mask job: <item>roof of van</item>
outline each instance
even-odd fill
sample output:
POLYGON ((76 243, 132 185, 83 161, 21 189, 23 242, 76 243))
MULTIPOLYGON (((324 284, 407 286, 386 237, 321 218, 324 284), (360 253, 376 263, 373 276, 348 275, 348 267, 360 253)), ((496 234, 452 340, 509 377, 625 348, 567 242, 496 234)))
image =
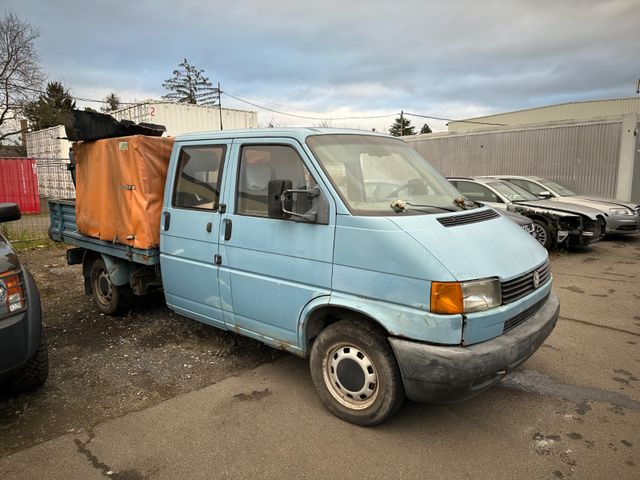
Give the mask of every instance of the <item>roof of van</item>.
POLYGON ((178 142, 183 141, 237 138, 258 137, 264 138, 285 137, 289 137, 304 141, 308 136, 317 135, 342 134, 355 135, 369 135, 396 138, 384 133, 364 130, 333 128, 315 128, 301 127, 299 128, 278 128, 244 129, 216 131, 198 132, 190 133, 177 136, 175 140, 178 142))

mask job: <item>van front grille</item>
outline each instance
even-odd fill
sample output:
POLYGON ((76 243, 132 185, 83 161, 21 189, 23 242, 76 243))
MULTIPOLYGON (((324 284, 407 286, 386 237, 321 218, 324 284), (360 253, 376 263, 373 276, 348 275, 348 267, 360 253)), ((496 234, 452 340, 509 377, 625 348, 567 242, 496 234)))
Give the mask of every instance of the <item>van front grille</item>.
POLYGON ((535 269, 524 274, 514 279, 501 283, 502 295, 502 303, 507 304, 515 301, 527 295, 546 283, 551 278, 551 266, 548 260, 545 263, 535 269), (534 279, 536 272, 538 277, 538 282, 536 286, 534 283, 534 279))
POLYGON ((483 211, 459 215, 442 217, 436 218, 444 227, 451 227, 468 224, 489 220, 501 216, 496 211, 488 209, 483 211))
POLYGON ((505 333, 523 323, 528 319, 534 315, 543 305, 548 299, 549 295, 546 295, 543 299, 533 305, 517 315, 504 322, 503 333, 505 333))

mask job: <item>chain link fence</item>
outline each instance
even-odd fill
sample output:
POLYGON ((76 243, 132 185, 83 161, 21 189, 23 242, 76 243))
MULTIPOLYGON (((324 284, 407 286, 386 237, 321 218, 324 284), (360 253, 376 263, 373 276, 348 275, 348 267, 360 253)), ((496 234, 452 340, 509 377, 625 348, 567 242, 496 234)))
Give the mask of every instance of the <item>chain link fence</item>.
POLYGON ((70 171, 68 169, 69 159, 49 158, 36 158, 36 171, 38 183, 38 189, 40 200, 40 213, 25 213, 20 220, 6 223, 0 223, 0 232, 18 247, 23 246, 35 245, 48 239, 49 217, 48 198, 75 198, 75 190, 70 171))

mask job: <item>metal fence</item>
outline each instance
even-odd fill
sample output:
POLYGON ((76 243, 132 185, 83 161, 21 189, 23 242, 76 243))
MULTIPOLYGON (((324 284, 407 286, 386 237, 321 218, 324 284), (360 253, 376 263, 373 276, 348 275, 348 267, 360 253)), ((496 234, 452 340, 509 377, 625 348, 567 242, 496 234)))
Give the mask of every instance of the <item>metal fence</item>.
POLYGON ((75 190, 69 169, 69 159, 36 158, 36 170, 38 181, 38 187, 40 199, 40 213, 23 214, 21 220, 0 224, 0 232, 16 245, 36 243, 48 239, 49 217, 48 198, 75 198, 75 190))

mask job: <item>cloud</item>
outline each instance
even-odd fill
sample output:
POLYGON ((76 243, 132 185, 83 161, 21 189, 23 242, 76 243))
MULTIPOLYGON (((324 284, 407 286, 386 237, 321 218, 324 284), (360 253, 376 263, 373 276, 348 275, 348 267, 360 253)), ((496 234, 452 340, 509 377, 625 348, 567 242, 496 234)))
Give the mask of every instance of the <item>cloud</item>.
MULTIPOLYGON (((161 84, 184 57, 205 70, 214 82, 221 81, 223 89, 239 97, 250 97, 331 116, 344 111, 362 116, 407 111, 454 118, 536 106, 559 101, 634 95, 639 47, 640 1, 632 0, 501 1, 497 0, 437 2, 410 0, 401 3, 375 0, 364 2, 325 1, 319 2, 246 0, 238 3, 186 0, 179 3, 166 1, 104 2, 22 0, 14 11, 24 19, 42 29, 38 46, 44 67, 51 79, 63 79, 77 95, 112 91, 141 98, 161 96, 161 84)), ((385 129, 392 118, 363 123, 385 129)), ((282 123, 297 124, 300 119, 282 117, 282 123)), ((229 106, 250 108, 230 99, 229 106)), ((265 111, 263 118, 276 115, 265 111)))

